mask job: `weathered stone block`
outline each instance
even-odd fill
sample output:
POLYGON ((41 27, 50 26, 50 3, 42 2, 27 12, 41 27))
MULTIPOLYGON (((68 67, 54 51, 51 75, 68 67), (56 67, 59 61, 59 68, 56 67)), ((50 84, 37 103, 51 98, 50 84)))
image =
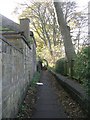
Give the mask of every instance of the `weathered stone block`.
POLYGON ((2 106, 3 114, 3 118, 11 118, 9 117, 13 118, 16 114, 18 110, 18 105, 21 103, 22 99, 26 92, 27 87, 29 83, 29 82, 33 75, 35 70, 34 69, 34 59, 31 57, 35 57, 33 55, 33 51, 29 49, 25 43, 26 42, 22 42, 24 47, 23 52, 23 54, 21 53, 12 46, 10 46, 5 43, 3 47, 5 48, 3 48, 4 50, 2 55, 1 53, 0 59, 2 56, 2 61, 0 63, 1 68, 2 66, 2 70, 3 74, 1 75, 1 72, 0 74, 1 76, 0 77, 1 81, 3 78, 2 87, 2 99, 3 101, 2 106), (7 46, 6 50, 5 47, 5 46, 7 46))

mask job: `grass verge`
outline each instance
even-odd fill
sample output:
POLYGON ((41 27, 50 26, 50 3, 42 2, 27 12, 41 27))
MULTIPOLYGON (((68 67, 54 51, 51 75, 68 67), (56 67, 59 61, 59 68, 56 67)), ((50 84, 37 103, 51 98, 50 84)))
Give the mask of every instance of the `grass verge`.
POLYGON ((17 115, 17 118, 31 118, 33 111, 36 99, 36 95, 37 91, 36 83, 39 82, 40 78, 40 73, 38 72, 36 72, 33 77, 30 83, 30 85, 27 92, 24 100, 21 105, 19 109, 19 111, 17 115))

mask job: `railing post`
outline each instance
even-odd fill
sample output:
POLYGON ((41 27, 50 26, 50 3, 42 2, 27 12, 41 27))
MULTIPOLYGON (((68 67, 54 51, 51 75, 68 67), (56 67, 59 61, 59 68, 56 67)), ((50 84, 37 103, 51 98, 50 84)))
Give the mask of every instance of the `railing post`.
POLYGON ((67 71, 68 67, 67 69, 67 63, 69 62, 65 61, 64 70, 66 77, 67 75, 67 71))
POLYGON ((70 72, 70 77, 73 78, 74 72, 74 68, 73 70, 74 66, 74 60, 71 60, 70 72))
POLYGON ((66 61, 67 65, 67 75, 68 77, 70 72, 68 71, 70 71, 69 62, 70 61, 66 61))

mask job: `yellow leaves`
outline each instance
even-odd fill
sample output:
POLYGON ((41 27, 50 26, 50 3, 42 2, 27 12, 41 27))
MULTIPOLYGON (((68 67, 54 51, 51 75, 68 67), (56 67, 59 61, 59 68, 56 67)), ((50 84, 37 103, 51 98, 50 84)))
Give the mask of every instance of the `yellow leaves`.
POLYGON ((76 28, 77 22, 75 19, 71 19, 69 23, 67 24, 71 27, 69 28, 72 29, 76 28))

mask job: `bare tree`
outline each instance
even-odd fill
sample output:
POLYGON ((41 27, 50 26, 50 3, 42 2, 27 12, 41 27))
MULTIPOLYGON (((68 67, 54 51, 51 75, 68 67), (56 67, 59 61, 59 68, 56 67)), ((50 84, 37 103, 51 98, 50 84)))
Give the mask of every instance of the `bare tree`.
POLYGON ((58 21, 59 27, 60 25, 61 35, 62 33, 64 43, 66 56, 69 61, 74 59, 75 55, 76 55, 75 52, 72 42, 69 29, 68 30, 67 24, 64 18, 63 12, 61 6, 61 2, 54 2, 54 6, 56 11, 58 21))
POLYGON ((59 41, 61 40, 57 38, 59 37, 60 39, 59 35, 60 37, 60 33, 58 31, 59 27, 56 20, 55 15, 54 8, 51 6, 54 4, 48 3, 42 3, 44 4, 37 2, 39 3, 33 3, 30 7, 27 3, 27 8, 25 9, 20 17, 20 18, 24 16, 29 17, 32 25, 33 27, 34 32, 36 32, 40 38, 40 39, 44 41, 45 46, 47 46, 49 50, 51 55, 53 56, 52 45, 53 43, 54 47, 57 43, 56 41, 60 40, 59 41))

